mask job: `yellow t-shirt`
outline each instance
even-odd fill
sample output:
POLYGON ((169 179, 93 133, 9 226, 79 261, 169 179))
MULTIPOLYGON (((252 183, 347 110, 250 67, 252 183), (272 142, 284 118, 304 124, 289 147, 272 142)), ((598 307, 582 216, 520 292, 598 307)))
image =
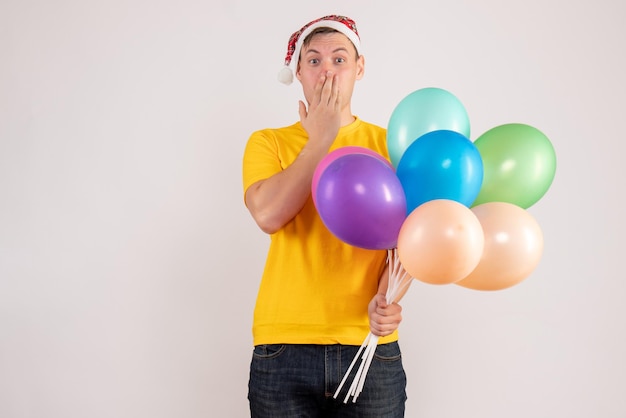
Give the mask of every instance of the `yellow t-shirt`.
MULTIPOLYGON (((369 332, 368 304, 377 291, 379 278, 385 266, 387 250, 366 250, 346 244, 337 238, 326 228, 318 214, 310 196, 301 212, 280 230, 271 235, 269 250, 255 306, 253 328, 254 344, 333 344, 360 345, 369 332)), ((243 178, 244 194, 250 185, 267 178, 289 166, 296 158, 308 139, 307 133, 299 122, 293 125, 277 129, 267 129, 254 132, 247 143, 243 160, 243 178)), ((330 150, 345 146, 363 146, 389 158, 386 146, 386 133, 384 129, 356 118, 353 123, 341 128, 330 150)), ((380 339, 380 344, 397 340, 397 331, 391 335, 380 339)))

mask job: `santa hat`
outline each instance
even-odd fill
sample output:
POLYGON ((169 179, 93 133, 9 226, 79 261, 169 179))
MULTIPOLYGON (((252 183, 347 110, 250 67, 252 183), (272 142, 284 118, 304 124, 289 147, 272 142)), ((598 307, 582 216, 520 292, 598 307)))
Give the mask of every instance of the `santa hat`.
POLYGON ((308 23, 299 30, 293 33, 289 39, 287 51, 284 66, 278 74, 278 80, 287 85, 292 84, 294 72, 296 71, 302 45, 307 36, 316 29, 322 27, 326 27, 334 29, 343 34, 353 43, 360 56, 360 40, 355 22, 351 19, 345 16, 333 15, 329 15, 312 21, 308 23))

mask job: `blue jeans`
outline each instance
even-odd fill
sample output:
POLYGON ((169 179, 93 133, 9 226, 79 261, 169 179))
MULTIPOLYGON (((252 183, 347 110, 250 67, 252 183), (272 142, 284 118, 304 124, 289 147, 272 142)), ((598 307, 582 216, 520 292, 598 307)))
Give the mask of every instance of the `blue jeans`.
POLYGON ((406 394, 406 377, 403 367, 398 342, 378 345, 362 391, 354 403, 351 398, 344 404, 347 391, 351 384, 360 360, 356 364, 337 398, 332 397, 358 350, 359 346, 331 345, 295 345, 281 344, 255 346, 251 363, 248 396, 252 418, 305 417, 330 417, 389 418, 404 417, 406 394))

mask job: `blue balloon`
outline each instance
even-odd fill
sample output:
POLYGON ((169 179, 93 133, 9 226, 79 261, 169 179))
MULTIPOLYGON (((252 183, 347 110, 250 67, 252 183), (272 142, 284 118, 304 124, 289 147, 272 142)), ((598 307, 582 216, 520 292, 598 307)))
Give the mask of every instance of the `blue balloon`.
POLYGON ((468 207, 474 202, 480 190, 483 179, 483 163, 480 153, 474 143, 460 133, 447 130, 436 130, 423 135, 411 144, 404 153, 399 163, 396 173, 403 187, 406 197, 408 215, 420 205, 428 201, 438 199, 447 199, 456 201, 468 207))
POLYGON ((396 169, 404 152, 416 139, 425 134, 437 130, 449 130, 457 132, 469 138, 470 134, 470 123, 466 109, 456 96, 442 88, 429 87, 414 91, 401 100, 392 112, 387 129, 387 146, 392 164, 396 169))

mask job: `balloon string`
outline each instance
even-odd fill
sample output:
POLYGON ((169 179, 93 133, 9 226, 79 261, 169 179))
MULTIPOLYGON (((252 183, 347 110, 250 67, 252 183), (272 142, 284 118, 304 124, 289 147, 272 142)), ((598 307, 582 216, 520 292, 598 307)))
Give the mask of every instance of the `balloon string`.
POLYGON ((374 356, 376 348, 378 344, 379 337, 372 334, 369 340, 369 342, 363 355, 361 364, 350 388, 344 400, 346 404, 350 396, 353 396, 353 402, 355 402, 361 392, 364 385, 366 376, 372 360, 374 356))
MULTIPOLYGON (((350 373, 358 360, 361 356, 361 362, 357 370, 352 383, 350 386, 344 399, 344 403, 347 403, 351 395, 354 403, 362 391, 368 371, 375 353, 376 348, 380 337, 369 332, 348 368, 333 397, 337 398, 350 373)), ((397 297, 411 284, 413 278, 403 269, 397 253, 397 249, 388 249, 387 262, 389 266, 388 283, 386 294, 387 303, 391 303, 395 302, 397 297)))
POLYGON ((370 337, 374 335, 370 332, 366 337, 364 341, 361 345, 353 360, 347 370, 342 380, 333 397, 336 399, 340 392, 351 371, 359 357, 359 356, 363 350, 369 342, 370 337))
POLYGON ((389 282, 386 297, 388 303, 393 303, 398 295, 409 286, 413 279, 406 271, 403 271, 400 260, 397 254, 397 249, 388 250, 388 261, 391 257, 394 264, 390 263, 389 274, 389 282))

